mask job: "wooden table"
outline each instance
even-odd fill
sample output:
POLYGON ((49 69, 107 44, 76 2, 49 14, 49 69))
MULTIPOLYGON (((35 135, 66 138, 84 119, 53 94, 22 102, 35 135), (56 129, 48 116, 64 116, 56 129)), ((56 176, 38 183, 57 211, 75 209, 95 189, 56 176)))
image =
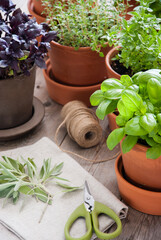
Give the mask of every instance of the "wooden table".
MULTIPOLYGON (((37 141, 42 137, 45 136, 49 138, 54 142, 54 135, 57 128, 61 121, 60 113, 62 106, 51 100, 48 95, 45 82, 42 71, 43 70, 37 69, 35 90, 34 95, 41 100, 45 108, 45 116, 41 124, 37 128, 26 135, 16 140, 0 142, 0 151, 16 148, 32 144, 37 141)), ((119 240, 161 240, 161 217, 157 216, 153 216, 141 213, 129 207, 128 215, 126 219, 122 220, 123 228, 122 234, 115 239, 119 240)), ((106 139, 109 133, 108 124, 107 118, 105 120, 100 123, 103 129, 103 138, 100 144, 90 149, 83 149, 79 147, 76 143, 71 140, 66 132, 66 128, 62 128, 58 137, 59 142, 63 148, 77 153, 85 157, 96 160, 108 158, 113 156, 120 150, 118 145, 113 152, 109 151, 106 146, 106 139)), ((98 180, 103 184, 114 194, 119 198, 120 197, 115 174, 114 169, 115 158, 106 162, 94 164, 86 161, 78 157, 72 156, 75 160, 79 162, 84 168, 98 180)), ((0 224, 0 240, 19 240, 16 236, 0 224)), ((14 0, 12 1, 18 5, 16 6, 27 12, 27 0, 14 0)))

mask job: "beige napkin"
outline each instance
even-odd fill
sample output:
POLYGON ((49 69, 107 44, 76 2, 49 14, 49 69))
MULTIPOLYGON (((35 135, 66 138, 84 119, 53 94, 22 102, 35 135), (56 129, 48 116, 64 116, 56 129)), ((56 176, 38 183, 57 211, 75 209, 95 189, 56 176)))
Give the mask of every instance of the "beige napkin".
MULTIPOLYGON (((50 192, 55 193, 53 204, 47 207, 47 209, 40 223, 38 223, 45 204, 41 202, 37 202, 33 197, 28 197, 25 205, 22 211, 19 211, 24 197, 21 197, 16 206, 9 202, 4 208, 0 208, 0 222, 17 236, 21 239, 30 240, 65 240, 64 231, 64 226, 70 215, 83 201, 83 190, 69 193, 62 193, 60 187, 50 184, 50 192)), ((47 138, 43 138, 31 146, 29 146, 20 148, 3 152, 0 153, 1 157, 3 155, 9 156, 14 158, 19 156, 28 157, 33 157, 38 167, 40 167, 44 158, 46 159, 52 157, 53 165, 56 163, 64 162, 63 173, 60 175, 70 180, 72 184, 79 186, 83 185, 85 180, 87 180, 89 184, 91 192, 95 199, 100 202, 105 204, 114 210, 121 218, 126 218, 128 208, 121 202, 106 188, 93 177, 74 160, 69 156, 61 151, 52 141, 47 138)), ((81 237, 86 231, 83 219, 74 224, 71 233, 73 237, 81 237)), ((113 223, 111 219, 104 217, 100 219, 100 230, 104 231, 110 227, 113 223)), ((2 205, 2 200, 0 200, 0 205, 2 205)), ((94 234, 92 239, 95 239, 94 234)))

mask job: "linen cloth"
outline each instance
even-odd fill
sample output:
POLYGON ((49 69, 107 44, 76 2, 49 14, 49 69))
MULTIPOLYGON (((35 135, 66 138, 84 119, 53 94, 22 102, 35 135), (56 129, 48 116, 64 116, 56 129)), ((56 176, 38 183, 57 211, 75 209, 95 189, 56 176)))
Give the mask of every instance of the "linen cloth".
MULTIPOLYGON (((19 239, 28 240, 65 240, 64 231, 64 227, 66 222, 71 214, 83 201, 83 190, 80 190, 68 193, 62 193, 60 187, 52 183, 48 187, 51 193, 55 194, 52 205, 48 206, 40 223, 38 223, 45 205, 45 203, 40 202, 29 196, 25 202, 24 208, 20 211, 24 195, 22 195, 16 205, 14 205, 9 201, 4 208, 0 207, 0 222, 7 228, 15 234, 19 239)), ((43 163, 43 159, 52 158, 52 165, 64 162, 64 165, 61 176, 71 181, 71 185, 80 186, 84 184, 85 180, 87 180, 92 194, 96 201, 103 203, 114 210, 118 214, 121 219, 126 217, 128 209, 127 206, 120 201, 106 188, 100 183, 84 169, 73 159, 68 155, 60 150, 52 141, 45 137, 32 145, 6 151, 0 153, 0 156, 6 156, 15 158, 22 156, 25 158, 29 157, 33 158, 39 169, 43 163)), ((83 219, 79 219, 72 227, 71 232, 72 237, 80 237, 87 231, 83 219)), ((100 230, 104 231, 108 229, 113 223, 112 219, 105 217, 100 217, 100 230)), ((2 206, 3 198, 0 201, 0 206, 2 206)), ((92 239, 95 239, 96 235, 92 235, 92 239)))

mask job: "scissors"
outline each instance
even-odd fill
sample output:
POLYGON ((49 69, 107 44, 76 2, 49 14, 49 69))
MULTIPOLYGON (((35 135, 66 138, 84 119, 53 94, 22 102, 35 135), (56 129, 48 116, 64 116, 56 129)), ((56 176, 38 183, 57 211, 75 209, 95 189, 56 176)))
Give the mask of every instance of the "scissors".
POLYGON ((85 181, 84 196, 84 203, 83 203, 78 207, 75 210, 70 216, 66 223, 64 231, 65 233, 66 240, 90 240, 92 236, 93 231, 93 229, 98 238, 103 239, 112 239, 117 237, 121 233, 122 229, 122 225, 120 219, 116 213, 111 209, 105 205, 99 202, 95 201, 93 197, 90 192, 87 181, 85 181), (104 233, 99 230, 99 225, 98 216, 102 213, 107 215, 115 221, 117 225, 117 229, 114 232, 110 233, 104 233), (81 217, 85 218, 87 231, 84 236, 78 238, 74 238, 70 236, 70 230, 72 226, 72 224, 80 217, 81 217))

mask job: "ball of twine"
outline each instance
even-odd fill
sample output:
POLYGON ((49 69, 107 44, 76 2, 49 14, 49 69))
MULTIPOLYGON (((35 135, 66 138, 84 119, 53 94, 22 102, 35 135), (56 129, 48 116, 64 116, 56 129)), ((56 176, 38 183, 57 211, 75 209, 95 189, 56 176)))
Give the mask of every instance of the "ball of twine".
POLYGON ((61 115, 66 125, 67 131, 70 137, 80 146, 84 148, 88 148, 92 147, 96 145, 101 141, 102 135, 102 129, 100 125, 99 126, 99 121, 96 115, 95 116, 95 112, 90 109, 88 109, 84 103, 76 100, 68 103, 62 108, 61 115))

